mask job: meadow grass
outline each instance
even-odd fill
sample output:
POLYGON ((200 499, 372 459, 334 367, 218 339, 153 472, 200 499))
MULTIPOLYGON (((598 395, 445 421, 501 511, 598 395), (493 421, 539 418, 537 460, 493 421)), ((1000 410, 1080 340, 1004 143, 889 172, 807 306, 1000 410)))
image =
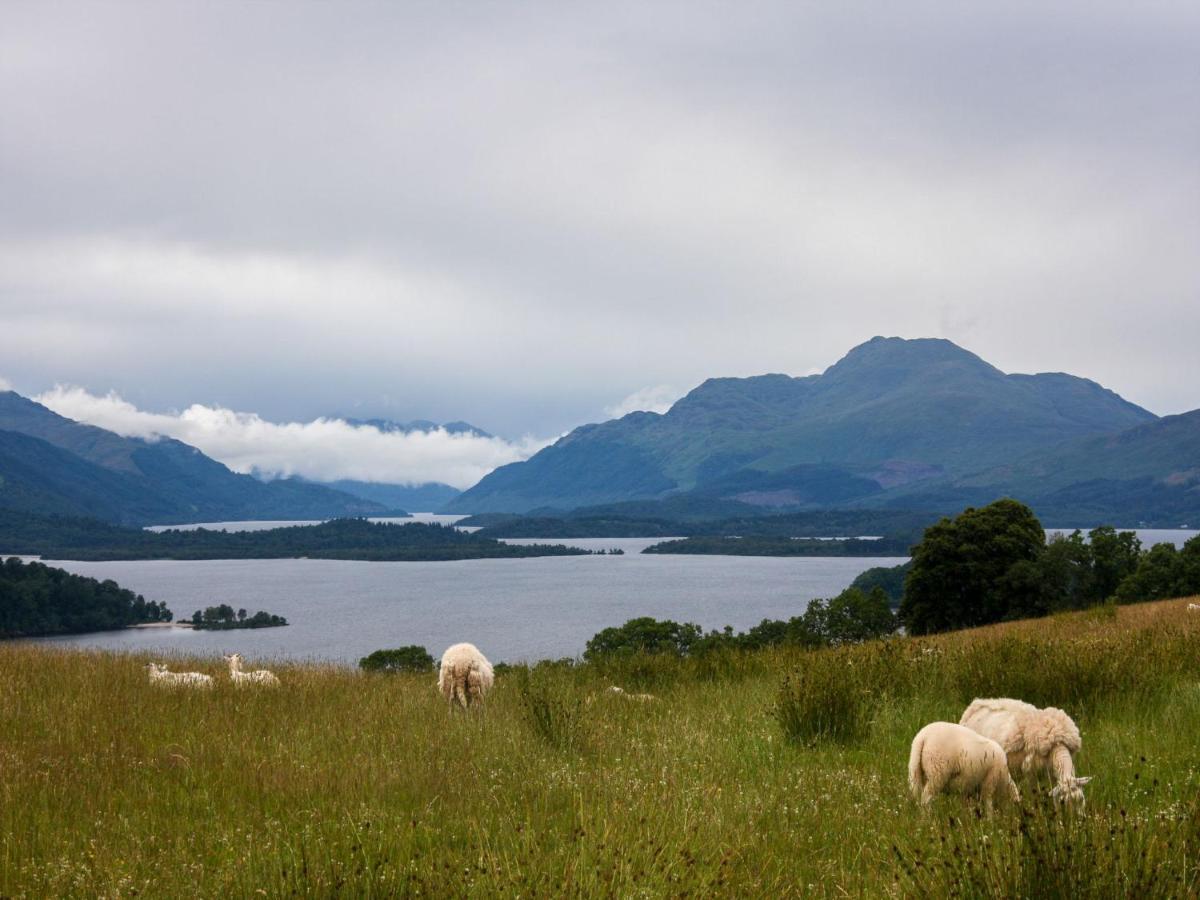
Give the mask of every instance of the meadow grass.
POLYGON ((276 665, 281 689, 233 689, 220 659, 171 662, 208 671, 219 679, 211 693, 156 689, 147 683, 143 657, 55 650, 21 643, 0 646, 0 894, 7 897, 498 896, 925 896, 1178 897, 1199 892, 1200 615, 1186 613, 1184 600, 1066 615, 926 639, 899 639, 825 651, 769 650, 682 660, 642 657, 578 666, 548 664, 501 673, 483 709, 452 715, 434 689, 432 676, 366 675, 338 667, 276 665), (1023 786, 1023 803, 985 820, 972 804, 946 797, 923 815, 906 794, 906 763, 911 736, 928 721, 956 719, 973 695, 1011 695, 1068 709, 1084 732, 1076 769, 1092 776, 1085 815, 1064 814, 1045 801, 1048 785, 1023 786), (655 701, 641 703, 605 690, 612 685, 653 692, 655 701))

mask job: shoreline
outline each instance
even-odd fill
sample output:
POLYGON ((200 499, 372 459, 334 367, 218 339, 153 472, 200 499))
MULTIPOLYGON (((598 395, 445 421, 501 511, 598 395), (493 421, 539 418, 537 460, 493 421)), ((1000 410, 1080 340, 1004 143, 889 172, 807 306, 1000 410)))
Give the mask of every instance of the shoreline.
POLYGON ((126 629, 168 629, 172 628, 193 629, 194 625, 189 622, 154 622, 152 623, 142 623, 126 626, 126 629))

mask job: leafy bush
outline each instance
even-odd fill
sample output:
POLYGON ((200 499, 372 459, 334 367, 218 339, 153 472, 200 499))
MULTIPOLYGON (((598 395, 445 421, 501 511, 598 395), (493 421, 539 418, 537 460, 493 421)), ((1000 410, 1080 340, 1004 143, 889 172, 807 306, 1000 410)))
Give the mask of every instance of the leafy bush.
POLYGON ((1188 540, 1180 551, 1172 545, 1164 543, 1156 545, 1140 557, 1135 569, 1120 584, 1116 592, 1117 599, 1124 603, 1200 594, 1200 535, 1188 540))
POLYGON ((817 599, 812 601, 806 610, 803 618, 809 632, 825 643, 838 644, 857 642, 884 637, 896 631, 898 622, 889 605, 887 596, 883 589, 877 586, 867 593, 857 588, 851 587, 830 600, 817 599))
POLYGON ((584 658, 590 660, 599 656, 618 653, 665 653, 677 656, 686 656, 704 633, 698 625, 664 620, 660 621, 650 617, 640 617, 628 621, 622 626, 604 629, 587 642, 584 658))
POLYGON ((418 645, 408 645, 400 648, 378 650, 359 660, 359 666, 363 671, 388 673, 409 672, 428 672, 434 668, 434 658, 428 653, 425 647, 418 645))
POLYGON ((701 659, 708 656, 778 646, 817 647, 857 642, 887 636, 897 629, 897 620, 890 607, 885 592, 877 587, 867 593, 853 586, 830 600, 816 599, 810 602, 805 612, 788 620, 764 620, 747 631, 735 633, 730 626, 704 633, 698 625, 643 617, 630 620, 623 625, 602 630, 588 642, 584 657, 590 663, 602 663, 615 657, 646 657, 660 655, 701 659))

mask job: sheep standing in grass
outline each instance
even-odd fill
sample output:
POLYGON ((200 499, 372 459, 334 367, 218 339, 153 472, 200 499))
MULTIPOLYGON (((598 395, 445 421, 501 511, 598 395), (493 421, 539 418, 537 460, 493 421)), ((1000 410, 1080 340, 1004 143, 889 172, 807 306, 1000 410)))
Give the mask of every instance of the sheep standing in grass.
POLYGON ((1043 772, 1049 774, 1056 783, 1050 794, 1055 800, 1083 808, 1085 803, 1082 788, 1091 777, 1075 777, 1073 756, 1081 748, 1081 736, 1073 720, 1061 709, 1050 707, 1040 709, 1026 702, 1005 698, 981 699, 976 698, 967 708, 960 719, 961 724, 999 743, 1007 755, 1010 772, 1035 776, 1043 772))
POLYGON ((471 643, 461 643, 450 646, 441 657, 437 688, 451 705, 456 702, 465 709, 473 702, 479 701, 492 686, 494 679, 492 666, 480 651, 471 643))
POLYGON ((145 667, 149 674, 150 683, 165 687, 174 687, 178 686, 200 688, 212 688, 215 680, 209 675, 197 672, 171 672, 163 665, 151 662, 145 667))
POLYGON ((241 672, 241 666, 243 661, 240 654, 235 653, 224 657, 229 666, 231 682, 236 686, 248 686, 253 685, 276 686, 280 683, 278 677, 268 670, 257 670, 249 672, 241 672))
POLYGON ((939 793, 952 792, 968 795, 979 795, 988 814, 992 812, 996 798, 1008 798, 1015 802, 1020 800, 1019 792, 1009 772, 1005 754, 999 744, 966 727, 948 722, 933 722, 921 729, 914 738, 910 754, 908 773, 910 792, 923 807, 927 807, 939 793))

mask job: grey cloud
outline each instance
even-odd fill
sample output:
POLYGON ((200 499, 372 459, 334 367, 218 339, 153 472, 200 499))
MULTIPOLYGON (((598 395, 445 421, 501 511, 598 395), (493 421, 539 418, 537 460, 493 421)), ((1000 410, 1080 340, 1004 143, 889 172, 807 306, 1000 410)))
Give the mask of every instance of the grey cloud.
POLYGON ((500 434, 550 434, 591 418, 649 384, 691 385, 710 375, 810 371, 875 333, 956 338, 1006 370, 1066 369, 1092 377, 1161 413, 1196 407, 1200 366, 1190 346, 1199 330, 1200 108, 1200 12, 1191 4, 758 4, 87 4, 7 4, 0 12, 0 356, 5 376, 36 391, 65 380, 161 409, 202 402, 299 422, 352 407, 439 420, 465 418, 500 434))

